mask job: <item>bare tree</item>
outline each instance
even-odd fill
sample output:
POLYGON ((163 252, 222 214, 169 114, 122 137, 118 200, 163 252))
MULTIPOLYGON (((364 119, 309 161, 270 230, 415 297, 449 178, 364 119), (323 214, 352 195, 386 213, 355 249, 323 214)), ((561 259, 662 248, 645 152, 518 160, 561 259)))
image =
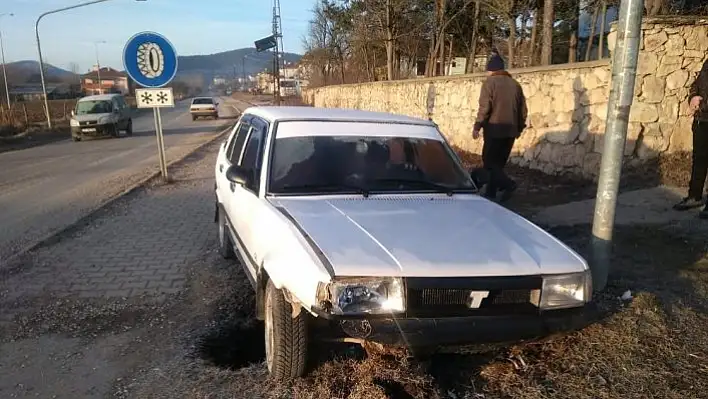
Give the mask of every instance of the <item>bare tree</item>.
POLYGON ((501 18, 504 21, 507 32, 508 62, 510 67, 514 67, 516 64, 516 58, 515 54, 517 38, 516 21, 519 14, 517 12, 517 0, 487 0, 486 4, 490 11, 501 18))
POLYGON ((552 63, 553 27, 555 21, 554 4, 554 0, 544 0, 544 7, 542 33, 541 63, 543 65, 549 65, 552 63))
POLYGON ((597 4, 592 5, 593 11, 591 18, 591 28, 585 53, 584 61, 590 61, 591 51, 593 46, 598 16, 598 8, 597 4))
POLYGON ((580 0, 573 0, 571 3, 572 14, 573 12, 572 18, 570 22, 571 28, 570 34, 569 47, 568 62, 573 63, 577 62, 578 46, 579 17, 580 15, 580 0))
POLYGON ((662 15, 667 13, 669 8, 669 0, 645 0, 645 10, 647 16, 653 16, 662 15))

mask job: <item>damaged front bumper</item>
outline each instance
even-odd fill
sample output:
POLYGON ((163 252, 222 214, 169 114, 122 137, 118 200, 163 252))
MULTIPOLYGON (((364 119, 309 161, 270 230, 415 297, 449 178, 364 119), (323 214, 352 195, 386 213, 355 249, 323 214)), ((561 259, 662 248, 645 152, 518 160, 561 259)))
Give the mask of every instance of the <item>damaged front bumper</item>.
POLYGON ((424 347, 487 344, 519 341, 540 338, 557 333, 576 331, 585 327, 596 319, 597 310, 593 302, 582 307, 558 310, 546 311, 531 315, 475 316, 428 318, 394 318, 390 317, 352 318, 335 317, 322 314, 317 318, 328 325, 330 331, 338 331, 343 337, 372 342, 394 347, 424 347))

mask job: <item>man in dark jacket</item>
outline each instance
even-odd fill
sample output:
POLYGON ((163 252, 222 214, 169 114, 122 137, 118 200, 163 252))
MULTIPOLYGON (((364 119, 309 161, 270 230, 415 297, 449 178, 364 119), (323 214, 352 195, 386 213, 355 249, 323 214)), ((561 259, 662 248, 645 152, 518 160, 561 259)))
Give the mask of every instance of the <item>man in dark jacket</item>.
POLYGON ((484 141, 482 155, 484 167, 488 175, 487 190, 485 194, 488 198, 495 199, 498 189, 503 191, 502 201, 507 200, 516 188, 516 183, 507 176, 503 170, 507 163, 514 143, 526 126, 527 111, 526 100, 521 86, 506 72, 503 59, 497 54, 493 54, 488 63, 487 68, 488 76, 482 86, 480 95, 478 112, 473 131, 473 138, 478 140, 481 130, 483 130, 484 141))
POLYGON ((705 100, 708 96, 708 60, 703 65, 696 79, 690 87, 688 99, 690 107, 694 114, 694 119, 692 127, 693 139, 692 162, 692 170, 688 196, 674 206, 674 209, 681 211, 697 208, 705 205, 704 209, 700 212, 699 216, 703 219, 708 219, 708 206, 704 198, 704 187, 708 171, 708 105, 705 100))

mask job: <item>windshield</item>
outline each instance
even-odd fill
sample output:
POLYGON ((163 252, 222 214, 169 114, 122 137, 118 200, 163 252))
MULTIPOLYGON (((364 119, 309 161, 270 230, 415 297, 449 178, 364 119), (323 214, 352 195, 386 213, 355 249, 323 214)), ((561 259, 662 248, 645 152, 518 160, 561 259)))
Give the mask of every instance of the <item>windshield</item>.
POLYGON ((280 194, 309 193, 394 192, 451 192, 457 190, 467 191, 476 189, 469 176, 454 159, 451 150, 444 142, 432 139, 401 137, 331 136, 301 136, 275 139, 273 152, 269 192, 280 194))
POLYGON ((213 103, 212 99, 208 98, 198 98, 193 100, 192 104, 213 104, 213 103))
POLYGON ((113 108, 111 101, 99 100, 97 101, 78 101, 76 108, 76 114, 79 115, 92 114, 96 114, 111 113, 113 108))

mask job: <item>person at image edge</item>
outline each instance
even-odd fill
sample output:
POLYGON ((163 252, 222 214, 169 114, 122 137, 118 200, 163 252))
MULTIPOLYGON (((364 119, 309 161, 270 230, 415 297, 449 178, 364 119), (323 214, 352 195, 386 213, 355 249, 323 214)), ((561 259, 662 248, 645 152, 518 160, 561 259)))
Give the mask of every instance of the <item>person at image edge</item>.
POLYGON ((473 139, 478 139, 482 129, 484 142, 482 153, 483 167, 486 172, 487 183, 486 198, 495 199, 498 189, 502 191, 502 201, 508 200, 513 192, 517 187, 516 183, 505 174, 504 169, 508 161, 514 143, 526 126, 527 110, 525 95, 520 85, 505 69, 504 60, 495 51, 488 61, 487 70, 488 76, 481 88, 477 118, 473 130, 473 139))
POLYGON ((708 174, 708 105, 705 100, 708 95, 708 60, 703 65, 696 79, 690 87, 688 99, 690 108, 694 115, 694 120, 692 125, 693 141, 691 178, 689 185, 688 196, 675 205, 674 209, 680 211, 688 210, 704 206, 703 210, 699 213, 699 217, 703 219, 708 219, 708 207, 704 195, 704 189, 706 178, 708 174))

